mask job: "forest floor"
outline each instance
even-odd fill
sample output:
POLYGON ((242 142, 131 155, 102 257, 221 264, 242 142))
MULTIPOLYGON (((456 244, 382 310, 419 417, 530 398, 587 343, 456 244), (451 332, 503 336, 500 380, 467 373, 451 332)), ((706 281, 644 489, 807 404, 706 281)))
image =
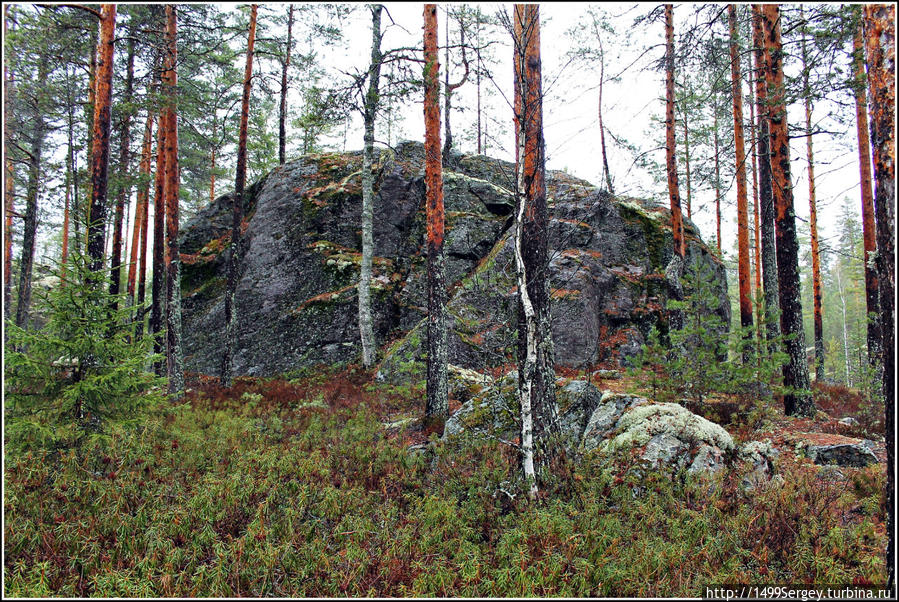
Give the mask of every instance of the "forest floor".
MULTIPOLYGON (((229 391, 207 377, 193 377, 183 404, 169 407, 138 430, 117 432, 102 446, 5 457, 5 596, 202 597, 449 596, 480 597, 557 596, 702 596, 702 585, 729 583, 879 584, 885 582, 884 465, 840 469, 839 476, 822 471, 792 449, 796 433, 865 436, 877 431, 876 416, 856 393, 839 387, 817 387, 816 401, 827 413, 812 419, 787 418, 774 406, 756 414, 735 409, 733 400, 710 401, 704 413, 714 414, 738 441, 767 438, 782 451, 774 464, 784 483, 746 493, 735 470, 725 469, 713 485, 651 473, 638 482, 644 493, 636 496, 634 474, 594 456, 560 466, 535 503, 515 494, 516 451, 501 443, 464 437, 446 443, 418 426, 425 396, 421 387, 372 384, 371 374, 352 367, 293 379, 238 379, 229 391), (413 455, 406 447, 431 439, 431 451, 413 455), (842 416, 869 416, 852 428, 835 422, 842 416)), ((597 383, 600 388, 638 391, 639 377, 597 383)))

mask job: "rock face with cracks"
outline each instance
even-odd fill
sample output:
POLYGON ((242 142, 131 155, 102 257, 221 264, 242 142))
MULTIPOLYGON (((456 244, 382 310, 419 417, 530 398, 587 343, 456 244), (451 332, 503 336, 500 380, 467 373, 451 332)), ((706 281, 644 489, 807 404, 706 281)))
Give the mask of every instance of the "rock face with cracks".
MULTIPOLYGON (((361 152, 311 154, 278 167, 247 189, 236 305, 238 319, 234 374, 269 376, 319 364, 357 361, 360 353, 356 288, 361 258, 361 152)), ((672 252, 669 211, 650 202, 612 198, 589 183, 556 171, 546 173, 549 211, 550 279, 556 361, 561 366, 577 367, 620 360, 636 352, 654 324, 665 330, 664 308, 668 298, 663 272, 672 252)), ((516 298, 512 238, 514 165, 479 155, 460 155, 444 173, 446 222, 445 267, 448 286, 449 364, 479 370, 513 361, 516 298)), ((424 189, 423 179, 424 151, 421 143, 403 142, 393 150, 380 150, 372 168, 375 174, 373 292, 374 331, 380 350, 380 377, 396 381, 422 377, 426 307, 424 189)), ((186 370, 216 375, 222 353, 224 289, 230 242, 231 195, 223 195, 185 224, 181 234, 183 317, 186 370)), ((713 268, 723 318, 728 322, 724 267, 699 239, 695 227, 687 221, 687 263, 704 262, 713 268)))

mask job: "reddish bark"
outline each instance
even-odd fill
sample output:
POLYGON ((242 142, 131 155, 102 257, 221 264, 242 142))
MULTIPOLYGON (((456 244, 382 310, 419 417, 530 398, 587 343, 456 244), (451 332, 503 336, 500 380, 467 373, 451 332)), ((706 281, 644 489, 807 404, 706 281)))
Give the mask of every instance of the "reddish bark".
POLYGON ((738 225, 738 267, 739 301, 741 327, 751 327, 753 323, 753 315, 750 288, 750 274, 747 185, 746 177, 743 123, 741 72, 737 39, 736 5, 730 4, 728 8, 728 17, 730 29, 730 49, 734 130, 738 225))
POLYGON ((815 410, 810 391, 809 373, 805 352, 805 340, 802 317, 798 263, 798 249, 790 170, 789 139, 785 99, 780 11, 778 5, 762 5, 760 11, 766 46, 770 59, 767 64, 766 81, 769 91, 768 116, 770 140, 772 186, 775 210, 776 249, 781 332, 786 336, 785 347, 789 359, 783 368, 784 386, 790 390, 784 395, 785 413, 789 415, 814 415, 815 410))
POLYGON ((148 113, 143 136, 141 157, 139 165, 139 172, 142 178, 137 193, 137 204, 135 210, 127 284, 127 292, 129 299, 134 300, 138 261, 141 257, 140 248, 142 244, 141 237, 146 231, 145 223, 148 209, 150 163, 151 159, 153 118, 152 113, 148 113))
MULTIPOLYGON (((869 362, 876 367, 880 366, 877 355, 881 338, 879 312, 879 290, 877 272, 874 266, 874 258, 876 254, 876 235, 871 164, 871 145, 870 140, 864 65, 865 51, 863 45, 863 25, 860 19, 854 38, 853 74, 855 81, 856 118, 860 175, 861 208, 863 231, 865 270, 866 306, 868 318, 867 327, 867 337, 869 362)), ((860 15, 862 7, 857 7, 860 15)))
MULTIPOLYGON (((120 145, 119 170, 120 176, 125 178, 117 198, 115 210, 111 267, 110 295, 117 296, 120 290, 121 274, 121 264, 123 240, 123 225, 126 201, 130 195, 130 185, 127 181, 131 161, 130 152, 130 140, 131 118, 129 105, 132 100, 135 52, 134 54, 134 37, 129 35, 128 40, 127 69, 126 74, 125 99, 126 106, 122 117, 120 145)), ((118 307, 118 300, 113 300, 114 307, 118 307)))
MULTIPOLYGON (((547 209, 543 126, 539 7, 535 5, 513 5, 516 39, 515 50, 520 77, 518 98, 516 104, 519 109, 521 162, 518 171, 521 176, 519 187, 521 208, 520 244, 525 276, 527 298, 533 310, 532 324, 519 333, 519 338, 533 337, 530 347, 535 350, 534 365, 528 366, 523 357, 519 358, 521 379, 519 386, 529 377, 534 440, 536 444, 538 465, 545 464, 553 455, 552 442, 559 429, 555 393, 555 368, 550 323, 550 301, 547 277, 548 264, 547 209)), ((529 347, 525 340, 518 348, 529 347)))
POLYGON ((165 145, 166 164, 165 189, 167 254, 166 295, 166 358, 169 394, 179 397, 183 394, 184 386, 180 290, 180 258, 178 241, 179 227, 179 200, 180 178, 178 151, 177 80, 177 14, 175 5, 166 5, 167 27, 166 35, 168 50, 167 54, 168 66, 163 75, 163 81, 167 89, 167 129, 165 145))
POLYGON ((107 202, 110 120, 114 41, 116 10, 115 4, 104 4, 101 9, 100 32, 97 55, 96 99, 94 107, 94 120, 93 124, 91 180, 92 192, 89 215, 88 238, 88 252, 90 259, 90 270, 95 271, 102 270, 103 264, 107 202))
POLYGON ((895 456, 895 311, 894 300, 896 267, 895 248, 895 93, 895 5, 864 5, 871 128, 875 191, 874 198, 877 239, 877 254, 875 263, 879 284, 879 310, 881 333, 880 355, 882 359, 882 394, 885 406, 885 436, 887 456, 886 469, 887 476, 885 490, 888 510, 886 560, 888 574, 887 585, 892 588, 895 584, 895 485, 894 476, 895 456))
POLYGON ((780 330, 776 316, 779 300, 776 259, 774 216, 774 206, 771 177, 771 168, 769 140, 768 97, 766 78, 770 57, 765 44, 759 5, 753 5, 753 45, 755 49, 756 69, 756 83, 755 87, 758 125, 757 134, 757 159, 758 163, 760 224, 762 273, 765 313, 766 337, 770 342, 779 336, 780 330))
POLYGON ((668 188, 672 219, 672 229, 674 241, 674 252, 682 257, 685 255, 685 243, 678 181, 676 157, 674 108, 675 100, 674 77, 673 7, 673 5, 666 3, 665 8, 666 61, 666 163, 668 188))
POLYGON ((718 255, 720 258, 722 254, 721 231, 721 195, 719 149, 718 124, 718 114, 717 95, 715 95, 713 103, 713 127, 714 149, 715 194, 716 232, 716 242, 718 255))
POLYGON ((430 425, 436 425, 441 433, 443 424, 448 416, 447 382, 447 345, 445 300, 446 289, 443 265, 444 222, 445 218, 444 212, 440 128, 439 91, 439 68, 437 46, 437 9, 435 4, 424 4, 424 77, 425 89, 424 108, 425 130, 425 175, 427 224, 428 334, 427 388, 425 420, 430 425))

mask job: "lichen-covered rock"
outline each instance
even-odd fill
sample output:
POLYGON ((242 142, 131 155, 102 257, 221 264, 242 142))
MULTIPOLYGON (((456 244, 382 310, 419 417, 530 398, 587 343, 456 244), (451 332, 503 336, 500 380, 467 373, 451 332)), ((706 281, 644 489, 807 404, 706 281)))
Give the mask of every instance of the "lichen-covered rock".
POLYGON ((715 424, 677 404, 669 403, 655 403, 640 405, 623 414, 614 427, 620 433, 597 447, 609 453, 623 448, 646 445, 652 437, 665 433, 673 436, 688 445, 708 444, 725 451, 734 450, 734 443, 730 434, 720 426, 715 424))
POLYGON ((650 403, 648 399, 634 395, 605 392, 593 411, 589 416, 584 428, 581 443, 584 451, 589 451, 598 447, 615 428, 616 424, 624 412, 632 408, 650 403))
POLYGON ((847 444, 821 445, 809 445, 806 449, 806 453, 813 462, 820 465, 834 465, 847 467, 863 467, 879 461, 872 450, 860 443, 849 443, 847 444))
MULTIPOLYGON (((312 154, 280 166, 248 188, 244 201, 246 217, 236 299, 237 341, 234 359, 234 374, 272 375, 312 365, 356 360, 360 351, 356 291, 360 264, 361 152, 312 154)), ((634 354, 662 313, 668 294, 662 273, 672 251, 669 211, 646 202, 614 200, 588 183, 560 172, 548 172, 550 283, 553 305, 553 330, 557 364, 577 367, 634 354)), ((447 231, 445 245, 448 290, 449 363, 479 370, 511 362, 514 347, 515 281, 511 239, 514 173, 513 165, 475 154, 456 157, 444 175, 447 231)), ((381 378, 394 381, 422 378, 426 306, 423 145, 404 141, 394 150, 379 150, 372 169, 375 174, 373 308, 375 336, 382 349, 381 378)), ((201 210, 181 232, 183 317, 186 370, 217 374, 223 350, 225 271, 230 252, 231 196, 226 194, 201 210)), ((699 240, 695 228, 687 222, 687 262, 707 262, 717 274, 718 295, 726 301, 724 267, 699 240)), ((726 314, 730 305, 724 302, 719 310, 726 314)))

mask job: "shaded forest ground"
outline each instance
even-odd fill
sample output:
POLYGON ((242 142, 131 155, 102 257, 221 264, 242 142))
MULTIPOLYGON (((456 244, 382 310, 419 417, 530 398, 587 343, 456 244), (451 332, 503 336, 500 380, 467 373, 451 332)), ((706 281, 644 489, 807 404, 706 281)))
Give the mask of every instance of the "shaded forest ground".
MULTIPOLYGON (((516 451, 500 443, 466 438, 434 444, 433 451, 410 455, 406 446, 437 437, 417 427, 424 395, 422 388, 371 384, 371 375, 352 367, 291 379, 238 379, 230 392, 208 377, 194 377, 184 404, 170 408, 139 431, 115 435, 107 448, 67 450, 5 458, 5 595, 12 596, 472 596, 698 596, 704 583, 785 583, 874 584, 884 582, 883 465, 842 469, 845 479, 831 478, 790 450, 789 432, 825 432, 858 435, 877 427, 875 414, 854 428, 836 424, 836 417, 866 415, 862 398, 840 388, 818 388, 816 399, 834 418, 798 421, 773 408, 749 418, 728 400, 713 401, 703 412, 722 421, 738 440, 768 438, 783 451, 775 464, 784 484, 745 494, 735 473, 728 470, 712 486, 650 473, 638 482, 625 464, 606 464, 596 455, 560 469, 535 505, 510 495, 517 470, 516 451)), ((641 378, 599 382, 600 388, 634 389, 641 378)))

